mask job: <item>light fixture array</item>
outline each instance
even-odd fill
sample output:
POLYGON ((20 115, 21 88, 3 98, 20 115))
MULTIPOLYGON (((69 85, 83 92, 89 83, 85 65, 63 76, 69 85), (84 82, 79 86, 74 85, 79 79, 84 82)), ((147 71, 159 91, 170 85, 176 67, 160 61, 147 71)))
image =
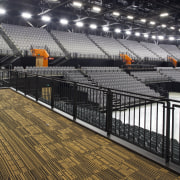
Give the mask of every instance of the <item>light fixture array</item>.
MULTIPOLYGON (((28 12, 24 12, 20 15, 25 19, 30 19, 32 18, 32 14, 28 12)), ((72 4, 73 6, 78 8, 82 8, 83 5, 82 2, 78 1, 73 1, 72 4)), ((41 20, 45 22, 49 22, 51 21, 51 17, 47 15, 43 15, 42 17, 41 15, 41 20)), ((98 6, 93 6, 92 8, 92 12, 96 13, 100 13, 102 9, 98 6)), ((69 23, 70 22, 66 19, 64 18, 59 20, 60 24, 67 26, 69 23)), ((164 40, 165 38, 165 36, 159 35, 160 36, 151 35, 152 39, 164 40)), ((80 21, 79 21, 74 24, 79 28, 82 28, 84 25, 84 23, 80 21)), ((95 30, 99 27, 95 24, 90 24, 89 26, 91 30, 95 30)), ((108 32, 110 31, 108 25, 106 25, 102 27, 102 29, 104 32, 108 32)), ((113 11, 112 14, 112 16, 117 17, 121 16, 119 15, 121 14, 117 11, 113 11)), ((2 15, 6 14, 6 10, 2 8, 0 8, 0 15, 2 15)), ((114 32, 118 34, 122 32, 122 30, 118 28, 116 28, 115 27, 114 32)), ((127 30, 123 32, 127 35, 131 35, 133 31, 127 30)), ((150 37, 148 33, 142 33, 142 35, 144 38, 148 38, 150 37)), ((170 14, 166 13, 162 13, 161 15, 160 13, 160 17, 166 17, 170 14)), ((132 20, 134 19, 134 16, 128 14, 127 19, 132 20)), ((171 36, 168 36, 168 39, 171 41, 175 40, 175 37, 171 36)), ((147 23, 147 20, 144 18, 143 18, 139 20, 143 23, 147 23)), ((141 36, 141 34, 140 32, 135 32, 134 35, 138 37, 141 36)), ((148 23, 152 26, 156 24, 156 22, 155 21, 151 21, 148 23)), ((163 28, 167 28, 167 26, 166 24, 162 24, 161 27, 163 28)), ((171 25, 170 30, 175 30, 175 27, 171 25)), ((180 33, 180 28, 179 31, 180 33)))

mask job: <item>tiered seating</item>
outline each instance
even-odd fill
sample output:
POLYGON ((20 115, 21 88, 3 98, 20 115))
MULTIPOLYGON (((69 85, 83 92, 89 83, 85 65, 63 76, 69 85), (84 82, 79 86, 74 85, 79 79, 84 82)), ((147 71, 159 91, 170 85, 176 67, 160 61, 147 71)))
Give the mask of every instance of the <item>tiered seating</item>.
POLYGON ((142 82, 146 83, 159 82, 166 82, 170 81, 170 78, 161 74, 157 71, 134 71, 136 72, 131 72, 131 76, 132 75, 142 82))
POLYGON ((118 58, 120 53, 127 53, 131 55, 132 56, 134 55, 132 54, 131 53, 131 52, 123 46, 116 40, 113 38, 108 38, 99 36, 91 35, 90 34, 90 38, 93 39, 94 42, 96 43, 105 51, 111 56, 115 58, 118 58))
POLYGON ((170 78, 174 81, 176 82, 180 82, 180 69, 172 69, 168 68, 170 69, 166 68, 161 68, 163 69, 159 69, 160 72, 166 76, 170 78))
POLYGON ((167 56, 170 56, 170 54, 159 46, 159 45, 152 43, 141 42, 141 44, 149 49, 157 55, 164 60, 167 60, 167 56))
POLYGON ((80 58, 97 58, 101 59, 103 58, 107 58, 107 56, 92 42, 91 42, 85 34, 76 33, 68 32, 52 31, 53 34, 57 39, 65 48, 67 51, 73 55, 73 54, 80 58))
POLYGON ((66 79, 70 80, 71 81, 82 83, 87 84, 91 84, 90 80, 89 82, 86 76, 85 78, 84 75, 76 69, 75 70, 67 71, 64 73, 66 79))
POLYGON ((88 74, 91 78, 93 81, 97 83, 97 85, 104 87, 109 88, 120 90, 137 93, 155 96, 159 96, 159 93, 157 93, 153 90, 152 90, 139 81, 130 76, 122 70, 117 68, 117 67, 107 69, 105 68, 98 68, 92 69, 94 68, 83 67, 84 72, 88 74))
POLYGON ((63 56, 63 52, 62 51, 52 38, 48 32, 44 29, 40 28, 29 27, 13 25, 6 24, 2 24, 2 27, 5 32, 14 43, 18 49, 19 48, 23 53, 26 51, 28 52, 28 55, 31 55, 30 48, 31 50, 31 47, 40 49, 38 48, 46 49, 50 54, 50 55, 54 57, 63 56))
POLYGON ((120 42, 130 49, 136 54, 143 60, 147 59, 152 60, 158 59, 158 57, 146 48, 141 45, 141 44, 136 41, 129 40, 123 39, 119 39, 120 42))
POLYGON ((6 42, 0 34, 0 54, 3 55, 13 55, 13 52, 6 42))
POLYGON ((174 45, 160 44, 160 48, 161 47, 167 51, 168 53, 177 58, 177 60, 180 60, 180 49, 176 46, 174 45))

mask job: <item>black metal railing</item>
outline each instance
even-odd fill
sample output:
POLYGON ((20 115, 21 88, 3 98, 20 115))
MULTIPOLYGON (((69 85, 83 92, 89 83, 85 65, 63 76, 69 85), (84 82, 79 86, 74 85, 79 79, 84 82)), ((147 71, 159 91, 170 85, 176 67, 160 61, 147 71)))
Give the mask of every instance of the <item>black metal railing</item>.
POLYGON ((167 163, 172 162, 178 166, 180 165, 180 120, 180 101, 178 101, 167 99, 122 91, 87 85, 58 79, 58 80, 51 78, 35 75, 27 74, 23 72, 10 71, 9 74, 9 85, 17 90, 22 91, 26 95, 32 96, 36 101, 40 100, 52 107, 60 110, 71 115, 75 121, 79 119, 106 132, 108 136, 112 135, 126 141, 163 159, 167 163))

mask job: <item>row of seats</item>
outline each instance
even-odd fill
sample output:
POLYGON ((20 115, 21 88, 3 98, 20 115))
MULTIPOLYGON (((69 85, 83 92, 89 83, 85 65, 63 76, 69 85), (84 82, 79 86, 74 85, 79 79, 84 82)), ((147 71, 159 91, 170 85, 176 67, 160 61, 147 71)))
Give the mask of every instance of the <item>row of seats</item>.
POLYGON ((171 80, 172 79, 168 77, 163 74, 159 73, 161 72, 155 71, 133 71, 135 72, 131 72, 131 76, 132 75, 139 80, 144 83, 161 82, 167 82, 171 80))
POLYGON ((62 76, 60 75, 64 76, 66 72, 71 71, 75 71, 75 68, 70 66, 58 67, 26 67, 26 69, 25 69, 21 66, 16 66, 18 67, 14 67, 15 72, 16 71, 23 72, 27 73, 40 75, 45 76, 62 76))
MULTIPOLYGON (((99 36, 90 35, 86 35, 81 33, 65 32, 51 30, 51 34, 42 28, 38 28, 21 26, 5 24, 1 24, 1 27, 9 38, 11 39, 20 51, 27 51, 29 55, 31 55, 30 50, 31 47, 36 48, 44 48, 48 50, 51 56, 63 56, 64 54, 62 50, 62 45, 65 50, 74 56, 80 58, 91 58, 108 59, 109 56, 114 57, 119 57, 119 53, 126 53, 134 59, 136 55, 140 60, 157 60, 161 61, 163 60, 167 60, 167 56, 173 56, 177 58, 175 59, 180 59, 180 51, 178 47, 174 45, 170 45, 162 44, 158 45, 152 43, 140 42, 124 39, 117 39, 99 36)), ((1 47, 7 49, 8 47, 6 43, 2 43, 1 47)), ((0 42, 4 40, 0 40, 0 42)))
POLYGON ((171 79, 176 82, 180 82, 180 69, 174 69, 168 68, 170 69, 166 68, 165 69, 163 68, 159 68, 159 72, 160 72, 167 77, 169 77, 171 79))

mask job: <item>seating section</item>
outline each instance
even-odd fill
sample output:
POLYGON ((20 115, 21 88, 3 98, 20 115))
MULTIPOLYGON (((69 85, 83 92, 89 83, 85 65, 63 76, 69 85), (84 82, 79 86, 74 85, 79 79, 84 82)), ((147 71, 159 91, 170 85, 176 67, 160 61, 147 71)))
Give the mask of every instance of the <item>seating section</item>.
POLYGON ((158 57, 157 56, 146 48, 141 45, 141 44, 136 41, 129 40, 123 39, 119 39, 120 42, 130 49, 143 60, 147 59, 148 58, 150 60, 154 60, 156 59, 157 61, 158 57))
POLYGON ((161 60, 167 60, 167 56, 170 56, 170 54, 159 46, 159 45, 152 43, 141 42, 141 44, 153 52, 161 58, 163 59, 161 60))
POLYGON ((180 49, 176 46, 174 45, 160 44, 160 48, 161 47, 166 50, 169 54, 173 56, 178 60, 180 60, 180 49))
POLYGON ((132 75, 142 82, 144 83, 148 83, 157 82, 155 83, 162 82, 167 82, 171 80, 172 79, 168 77, 162 74, 161 74, 157 71, 134 71, 136 72, 131 72, 131 76, 132 75))
POLYGON ((90 35, 90 38, 98 45, 106 52, 111 56, 117 58, 115 57, 119 58, 119 54, 122 53, 127 53, 131 55, 131 56, 135 56, 132 54, 131 53, 131 52, 119 43, 116 39, 112 38, 102 37, 100 36, 90 35))
POLYGON ((160 72, 166 76, 170 78, 174 81, 176 82, 180 82, 180 69, 172 69, 168 68, 170 69, 166 68, 162 68, 158 70, 160 71, 160 72))
POLYGON ((3 55, 13 55, 13 52, 9 46, 0 34, 0 54, 3 55))
POLYGON ((64 55, 62 51, 46 30, 42 28, 38 28, 21 26, 5 24, 2 24, 2 28, 12 41, 13 41, 17 48, 21 50, 24 55, 25 51, 27 51, 29 56, 31 54, 30 50, 32 46, 34 48, 39 48, 46 49, 51 56, 55 57, 64 55))
POLYGON ((84 67, 82 68, 86 74, 88 74, 92 80, 92 81, 96 82, 98 86, 109 88, 126 91, 131 92, 148 95, 156 96, 160 96, 158 92, 157 94, 154 90, 152 90, 144 84, 137 80, 131 76, 130 76, 125 72, 117 67, 106 69, 108 68, 97 68, 93 69, 93 68, 84 67))
POLYGON ((107 58, 107 56, 84 34, 76 33, 66 32, 56 31, 52 31, 52 33, 60 43, 64 46, 67 51, 73 55, 75 55, 80 58, 97 58, 101 59, 103 58, 107 58))

